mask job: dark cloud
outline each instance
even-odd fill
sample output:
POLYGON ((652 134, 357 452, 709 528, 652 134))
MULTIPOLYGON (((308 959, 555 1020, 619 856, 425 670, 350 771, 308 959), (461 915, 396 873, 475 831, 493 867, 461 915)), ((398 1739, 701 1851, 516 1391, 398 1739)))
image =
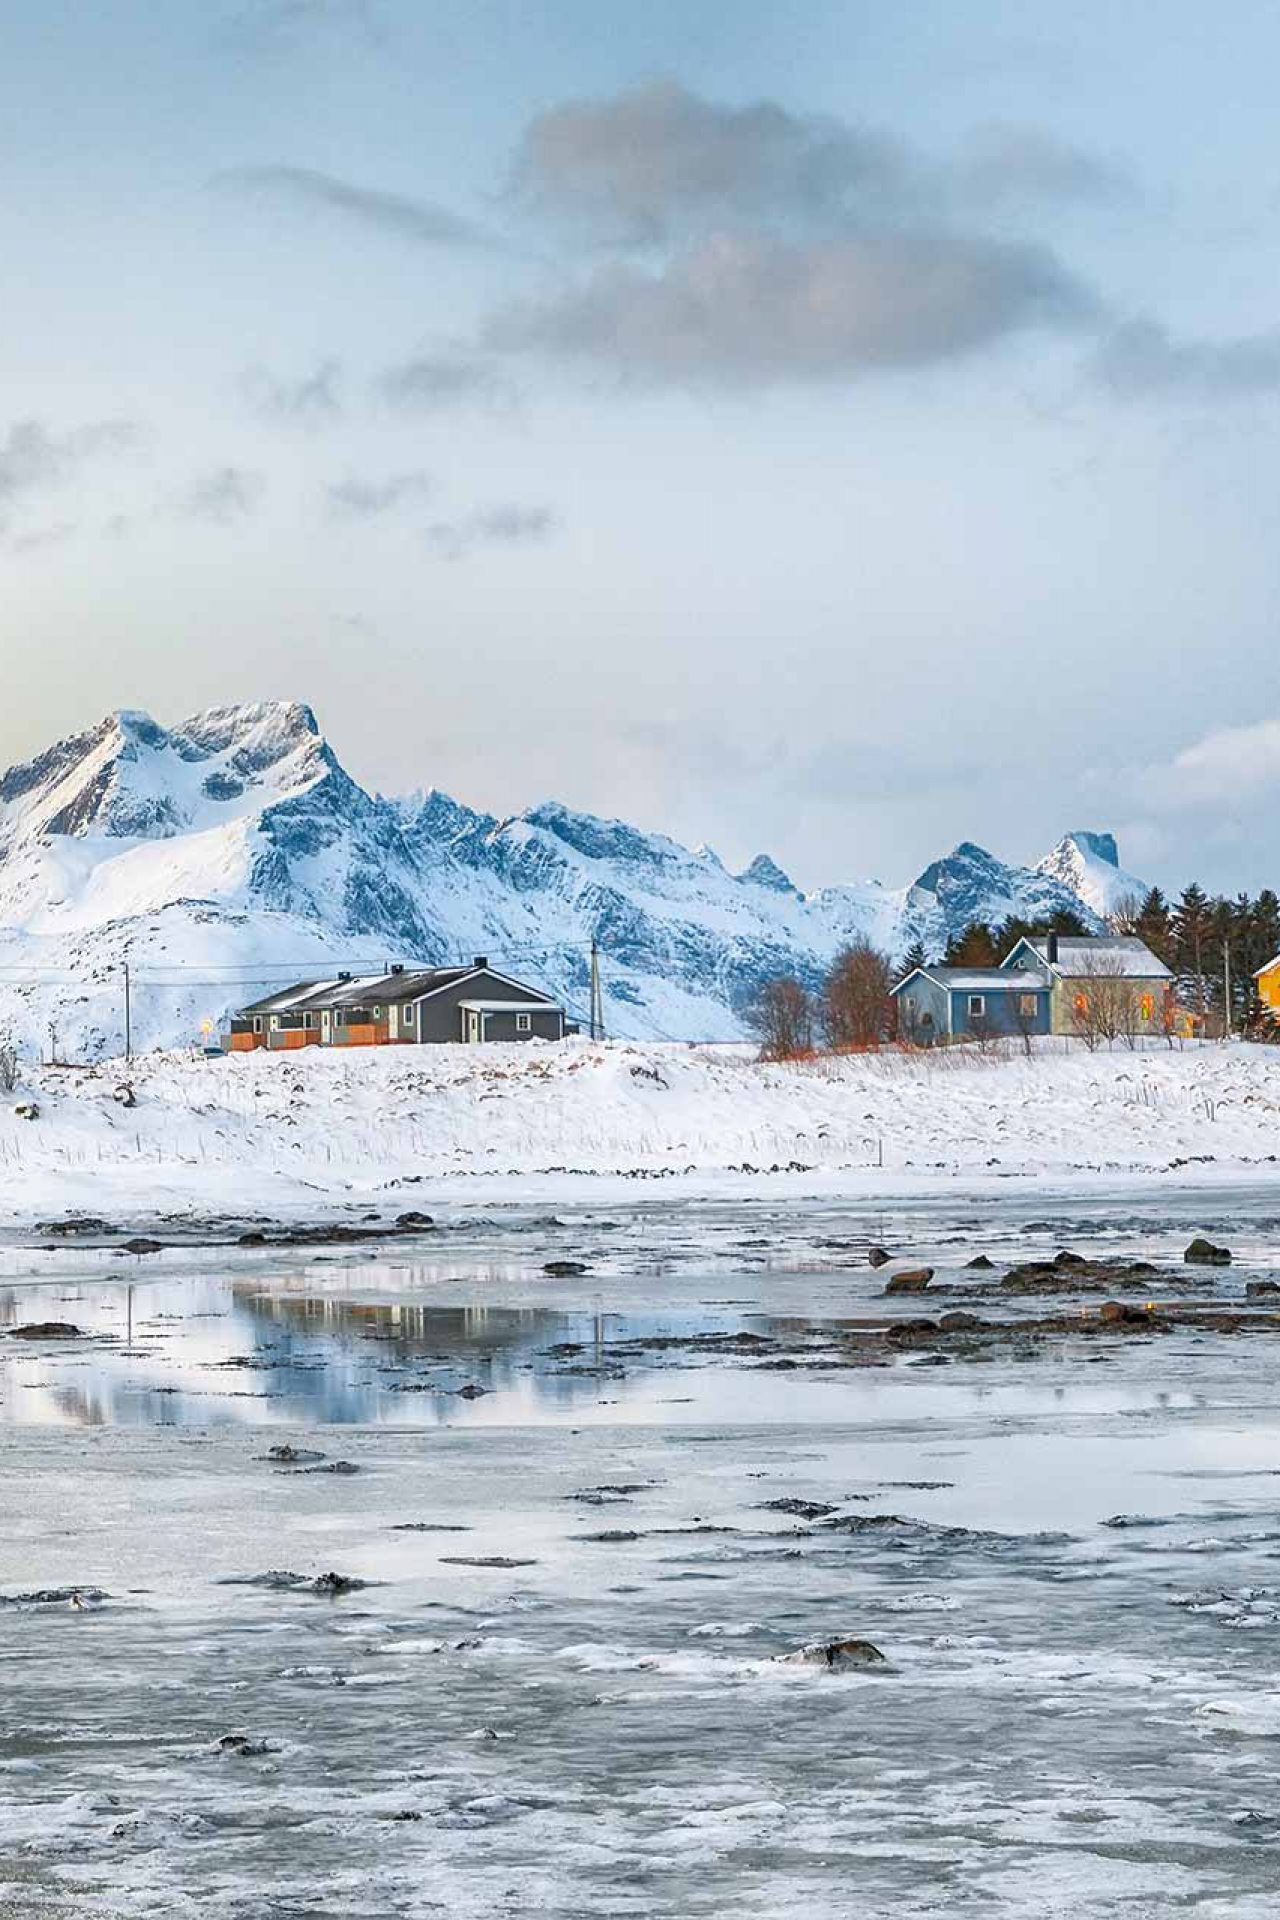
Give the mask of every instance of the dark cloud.
POLYGON ((233 189, 269 196, 333 212, 371 228, 414 243, 434 247, 486 247, 496 244, 494 238, 474 223, 438 205, 383 190, 363 187, 314 169, 281 165, 239 169, 221 176, 217 184, 233 189))
POLYGON ((282 380, 261 369, 254 369, 244 376, 244 391, 254 409, 266 419, 306 426, 316 426, 337 418, 342 410, 338 392, 339 368, 337 361, 323 362, 312 374, 296 380, 282 380))
POLYGON ((920 185, 918 165, 904 146, 885 134, 858 131, 832 119, 795 114, 768 100, 735 109, 703 99, 672 80, 659 80, 603 99, 570 101, 540 114, 529 123, 516 156, 513 177, 516 193, 535 209, 583 220, 627 241, 657 242, 681 227, 690 214, 746 216, 845 209, 852 200, 865 207, 914 197, 920 185))
POLYGON ((1114 330, 1102 343, 1095 360, 1095 371, 1102 384, 1118 397, 1128 400, 1151 398, 1210 400, 1246 398, 1280 390, 1280 329, 1225 340, 1179 339, 1158 322, 1138 319, 1114 330))
POLYGON ((595 270, 586 281, 543 302, 505 311, 490 324, 493 345, 605 362, 637 378, 731 384, 791 380, 844 380, 877 368, 917 366, 952 358, 1027 328, 1068 328, 1087 322, 1094 310, 1093 298, 1046 249, 933 229, 847 231, 795 242, 762 233, 711 236, 653 270, 621 262, 595 270))
POLYGON ((502 503, 450 522, 437 522, 426 529, 428 544, 443 558, 459 559, 481 545, 509 546, 538 543, 548 538, 555 528, 555 516, 547 507, 502 503))
POLYGON ((481 360, 443 355, 419 355, 389 367, 379 377, 376 384, 379 395, 389 405, 407 410, 436 411, 467 403, 497 404, 508 403, 514 398, 512 387, 490 366, 481 360))
POLYGON ((231 526, 251 518, 257 511, 265 493, 265 481, 261 475, 253 471, 228 465, 211 471, 198 479, 181 500, 178 510, 184 517, 220 526, 231 526))
POLYGON ((1003 124, 978 130, 957 165, 957 176, 962 189, 979 200, 1104 203, 1124 201, 1134 195, 1134 182, 1123 167, 1068 141, 1031 127, 1003 124))
POLYGON ((432 492, 432 482, 429 475, 419 470, 397 474, 377 482, 352 478, 331 484, 327 490, 330 509, 337 515, 354 518, 374 518, 382 516, 409 500, 420 500, 432 492))
POLYGON ((0 445, 0 514, 30 493, 59 487, 74 479, 85 463, 99 456, 120 454, 138 448, 144 437, 140 426, 127 420, 106 420, 59 433, 33 417, 14 422, 0 445))

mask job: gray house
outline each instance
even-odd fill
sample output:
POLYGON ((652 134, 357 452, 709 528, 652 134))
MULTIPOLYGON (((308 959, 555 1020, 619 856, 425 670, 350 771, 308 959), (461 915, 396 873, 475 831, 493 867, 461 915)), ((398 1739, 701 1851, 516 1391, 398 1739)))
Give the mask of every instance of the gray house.
POLYGON ((468 966, 412 971, 397 965, 385 973, 367 976, 341 974, 328 980, 305 982, 251 1004, 231 1020, 228 1050, 245 1051, 261 1047, 290 1050, 311 1045, 336 1047, 399 1044, 478 1043, 489 1041, 561 1040, 569 1029, 563 1008, 550 995, 495 971, 481 955, 468 966))
POLYGON ((994 968, 964 968, 941 966, 917 967, 891 990, 897 1005, 900 1037, 920 1045, 997 1035, 1037 1035, 1051 1032, 1050 981, 1045 975, 1020 970, 1015 972, 994 968))

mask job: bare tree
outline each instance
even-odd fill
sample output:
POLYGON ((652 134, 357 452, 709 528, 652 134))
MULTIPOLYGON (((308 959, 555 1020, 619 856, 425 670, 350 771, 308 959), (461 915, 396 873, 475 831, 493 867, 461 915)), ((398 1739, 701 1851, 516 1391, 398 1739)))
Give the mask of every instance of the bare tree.
POLYGON ((18 1076, 18 1055, 16 1047, 7 1039, 0 1040, 0 1092, 11 1093, 16 1088, 18 1076))
POLYGON ((1029 1057, 1032 1052, 1032 1040, 1039 1030, 1040 996, 1036 991, 1026 992, 1011 992, 1008 997, 1009 1003, 1008 1019, 1011 1032, 1022 1040, 1024 1053, 1029 1057))
POLYGON ((836 957, 823 985, 820 1019, 827 1044, 836 1051, 880 1045, 890 1033, 893 1020, 893 1005, 890 994, 894 974, 889 959, 863 938, 848 944, 836 957))
POLYGON ((1125 892, 1114 899, 1105 916, 1107 931, 1113 935, 1138 935, 1145 897, 1135 892, 1125 892))
POLYGON ((1127 975, 1122 958, 1116 953, 1103 951, 1085 956, 1067 983, 1072 996, 1072 1024, 1090 1052, 1104 1042, 1110 1047, 1119 1038, 1132 1049, 1141 1035, 1154 1029, 1156 1009, 1154 995, 1142 983, 1127 975))
POLYGON ((765 981, 745 1011, 745 1022, 760 1039, 761 1058, 768 1060, 793 1059, 812 1051, 814 1038, 814 1011, 812 997, 806 988, 793 977, 782 976, 765 981))

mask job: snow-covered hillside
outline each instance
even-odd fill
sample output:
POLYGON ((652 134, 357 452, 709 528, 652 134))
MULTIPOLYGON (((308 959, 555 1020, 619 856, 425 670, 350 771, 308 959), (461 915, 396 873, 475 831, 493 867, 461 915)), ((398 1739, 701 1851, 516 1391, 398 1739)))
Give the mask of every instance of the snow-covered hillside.
POLYGON ((734 874, 706 847, 692 852, 666 837, 547 802, 503 821, 476 812, 432 789, 402 800, 368 794, 346 774, 306 705, 275 703, 212 710, 169 730, 142 713, 121 712, 0 777, 0 1025, 26 1051, 93 1059, 121 1047, 126 960, 132 973, 134 1045, 144 1049, 188 1040, 267 987, 344 963, 375 970, 394 959, 431 964, 480 954, 560 995, 575 1012, 586 1007, 591 937, 601 944, 608 1030, 630 1037, 737 1038, 742 1005, 762 978, 785 969, 816 982, 840 946, 860 934, 896 956, 918 940, 933 954, 965 923, 1072 908, 1092 919, 1137 884, 1120 871, 1109 835, 1069 835, 1037 868, 1016 868, 965 842, 903 889, 866 881, 802 893, 766 854, 734 874))
POLYGON ((1280 1141, 1280 1058, 1273 1049, 1240 1045, 1093 1054, 1049 1041, 1037 1053, 849 1056, 790 1065, 760 1064, 751 1048, 573 1041, 565 1044, 202 1057, 193 1053, 149 1055, 129 1075, 135 1106, 118 1104, 119 1068, 28 1069, 14 1098, 0 1101, 0 1223, 81 1209, 118 1219, 185 1209, 319 1218, 354 1201, 382 1200, 392 1212, 440 1197, 482 1207, 491 1199, 593 1197, 621 1178, 638 1199, 655 1180, 667 1191, 896 1193, 966 1181, 1131 1179, 1209 1182, 1276 1174, 1280 1141), (24 1120, 13 1109, 34 1099, 39 1116, 24 1120))

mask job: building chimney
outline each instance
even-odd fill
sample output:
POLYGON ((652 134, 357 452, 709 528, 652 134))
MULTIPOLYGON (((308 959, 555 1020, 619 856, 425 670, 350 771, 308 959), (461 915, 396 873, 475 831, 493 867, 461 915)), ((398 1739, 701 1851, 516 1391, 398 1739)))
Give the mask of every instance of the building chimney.
POLYGON ((1047 937, 1047 961, 1050 966, 1057 966, 1059 957, 1059 934, 1055 931, 1050 931, 1047 937))
POLYGON ((478 955, 473 957, 473 967, 478 969, 481 968, 487 968, 488 964, 488 957, 478 955))

